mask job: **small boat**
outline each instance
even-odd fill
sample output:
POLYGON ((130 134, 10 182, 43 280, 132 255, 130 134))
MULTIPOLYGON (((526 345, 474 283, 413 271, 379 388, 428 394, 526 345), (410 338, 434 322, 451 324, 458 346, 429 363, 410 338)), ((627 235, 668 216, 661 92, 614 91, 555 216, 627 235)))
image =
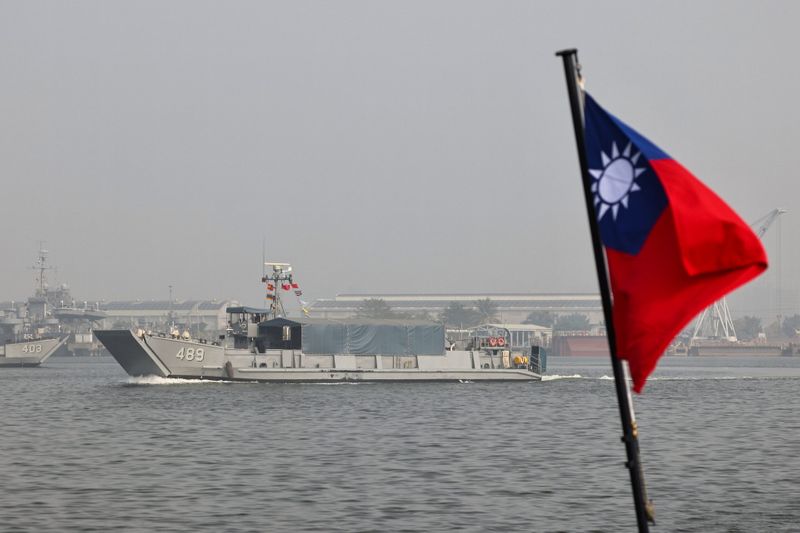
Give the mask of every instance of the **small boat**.
MULTIPOLYGON (((332 320, 305 317, 289 318, 277 314, 284 309, 276 292, 270 308, 232 307, 227 309, 228 326, 226 333, 213 341, 192 339, 187 335, 156 333, 130 329, 112 330, 95 330, 95 335, 129 375, 136 376, 154 375, 164 377, 281 383, 431 381, 467 382, 488 381, 541 381, 538 357, 514 357, 500 344, 469 350, 453 350, 446 343, 444 325, 433 321, 360 319, 332 320)), ((292 286, 291 267, 283 263, 268 263, 274 270, 262 279, 269 287, 292 286)))

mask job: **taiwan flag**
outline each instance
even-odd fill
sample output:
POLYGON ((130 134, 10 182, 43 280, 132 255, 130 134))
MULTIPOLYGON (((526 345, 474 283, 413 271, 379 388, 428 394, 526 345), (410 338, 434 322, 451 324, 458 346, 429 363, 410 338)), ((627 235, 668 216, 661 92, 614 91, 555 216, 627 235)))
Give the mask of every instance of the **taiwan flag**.
POLYGON ((612 312, 618 356, 628 361, 635 392, 640 392, 658 360, 674 338, 698 313, 730 291, 749 281, 767 268, 767 258, 761 242, 745 222, 711 190, 662 150, 597 104, 589 94, 584 93, 585 147, 594 213, 607 261, 613 303, 612 312))

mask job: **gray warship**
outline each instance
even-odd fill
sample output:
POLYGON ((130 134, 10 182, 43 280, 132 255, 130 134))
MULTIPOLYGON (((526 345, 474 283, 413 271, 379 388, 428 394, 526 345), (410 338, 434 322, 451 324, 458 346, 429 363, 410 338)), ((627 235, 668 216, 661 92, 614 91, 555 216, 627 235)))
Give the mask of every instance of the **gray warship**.
POLYGON ((326 382, 459 381, 539 381, 543 371, 535 346, 529 355, 512 355, 506 338, 493 337, 491 344, 475 338, 468 349, 456 350, 446 344, 444 325, 436 322, 413 320, 378 320, 362 319, 332 320, 304 317, 287 319, 278 288, 295 287, 291 266, 285 263, 264 263, 271 271, 263 277, 271 303, 269 308, 231 307, 227 309, 229 321, 226 333, 214 340, 192 339, 187 332, 154 333, 140 329, 95 330, 94 334, 129 375, 213 380, 292 383, 326 382))
POLYGON ((33 268, 37 271, 37 286, 34 296, 28 298, 24 304, 18 305, 13 302, 4 309, 0 315, 0 339, 3 343, 0 347, 0 367, 18 366, 39 366, 60 349, 67 342, 69 335, 61 331, 60 321, 49 312, 48 289, 44 273, 50 268, 46 266, 47 251, 40 247, 38 260, 33 268))
POLYGON ((7 342, 0 346, 0 367, 24 367, 39 366, 55 353, 60 347, 66 343, 68 336, 64 335, 63 336, 54 338, 43 338, 11 343, 7 342))

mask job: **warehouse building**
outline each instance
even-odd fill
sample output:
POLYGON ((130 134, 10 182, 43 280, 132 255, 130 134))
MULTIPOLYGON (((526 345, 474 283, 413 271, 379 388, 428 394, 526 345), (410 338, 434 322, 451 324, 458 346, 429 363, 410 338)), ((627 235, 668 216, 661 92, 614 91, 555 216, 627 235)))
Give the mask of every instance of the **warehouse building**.
POLYGON ((240 305, 234 300, 187 300, 170 302, 169 300, 135 300, 131 301, 118 301, 100 302, 99 307, 107 316, 100 324, 99 329, 122 328, 139 328, 155 330, 164 330, 173 323, 182 330, 187 328, 194 334, 225 330, 228 318, 226 312, 227 307, 240 305))
POLYGON ((333 298, 317 300, 311 307, 312 316, 323 318, 346 318, 354 316, 365 299, 381 299, 395 311, 418 314, 427 312, 431 317, 436 317, 454 301, 468 308, 474 306, 476 301, 489 299, 496 305, 498 321, 508 323, 522 323, 533 311, 549 311, 557 316, 578 313, 587 315, 591 323, 596 324, 602 322, 603 316, 601 300, 599 294, 589 293, 569 293, 563 294, 527 293, 419 294, 341 294, 333 298))

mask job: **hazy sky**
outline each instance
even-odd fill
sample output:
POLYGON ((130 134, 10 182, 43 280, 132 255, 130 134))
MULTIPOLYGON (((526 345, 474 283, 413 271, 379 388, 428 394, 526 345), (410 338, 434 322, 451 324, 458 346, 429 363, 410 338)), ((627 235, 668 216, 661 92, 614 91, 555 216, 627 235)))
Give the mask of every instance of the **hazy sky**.
MULTIPOLYGON (((292 262, 308 299, 349 292, 595 291, 596 285, 562 65, 554 51, 577 46, 589 90, 608 109, 649 137, 704 180, 749 222, 780 205, 790 211, 765 239, 774 266, 780 241, 784 313, 797 310, 800 220, 800 112, 797 105, 800 2, 730 2, 697 2, 373 2, 113 2, 0 1, 0 163, 3 224, 0 299, 23 298, 31 293, 38 240, 45 240, 59 277, 82 299, 167 298, 170 283, 177 298, 233 298, 259 304, 263 236, 271 259, 292 262)), ((775 268, 740 296, 738 312, 765 312, 775 294, 775 268)))

